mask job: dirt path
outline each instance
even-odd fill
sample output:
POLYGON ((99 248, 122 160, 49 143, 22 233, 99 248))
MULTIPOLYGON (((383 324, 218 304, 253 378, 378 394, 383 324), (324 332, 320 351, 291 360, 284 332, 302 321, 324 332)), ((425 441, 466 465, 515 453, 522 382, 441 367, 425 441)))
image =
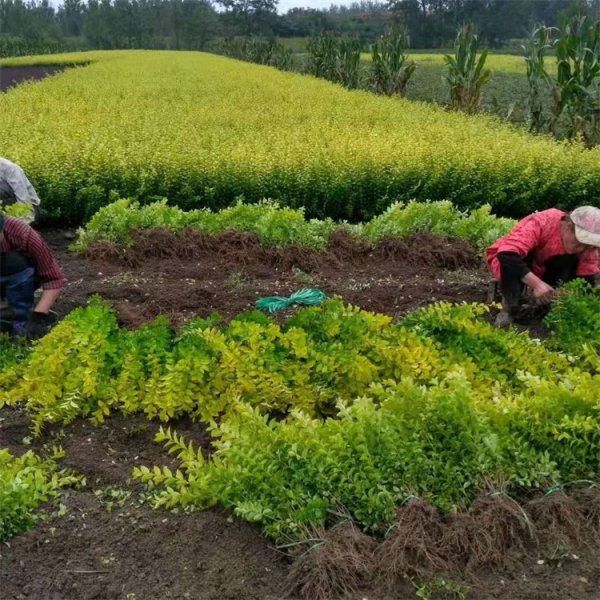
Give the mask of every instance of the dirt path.
POLYGON ((27 81, 36 81, 55 74, 64 70, 66 66, 25 66, 21 67, 0 67, 0 92, 5 92, 9 89, 27 81))

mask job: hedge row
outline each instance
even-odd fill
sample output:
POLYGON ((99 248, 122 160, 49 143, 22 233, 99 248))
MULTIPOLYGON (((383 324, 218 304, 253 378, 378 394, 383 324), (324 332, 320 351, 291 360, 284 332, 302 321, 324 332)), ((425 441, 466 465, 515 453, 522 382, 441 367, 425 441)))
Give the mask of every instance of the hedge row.
MULTIPOLYGON (((518 217, 537 209, 557 206, 570 209, 579 204, 597 204, 600 191, 600 150, 588 151, 514 129, 491 117, 470 117, 423 103, 378 97, 359 91, 351 92, 321 80, 195 52, 117 51, 85 53, 90 66, 70 69, 40 84, 22 85, 0 98, 0 145, 3 155, 21 164, 37 188, 49 217, 81 224, 111 199, 111 189, 121 197, 132 197, 147 201, 162 197, 183 208, 225 208, 241 195, 251 203, 271 196, 292 207, 305 207, 308 217, 360 220, 370 219, 395 201, 448 199, 462 209, 490 204, 497 215, 518 217)), ((68 63, 75 55, 61 56, 68 63)))

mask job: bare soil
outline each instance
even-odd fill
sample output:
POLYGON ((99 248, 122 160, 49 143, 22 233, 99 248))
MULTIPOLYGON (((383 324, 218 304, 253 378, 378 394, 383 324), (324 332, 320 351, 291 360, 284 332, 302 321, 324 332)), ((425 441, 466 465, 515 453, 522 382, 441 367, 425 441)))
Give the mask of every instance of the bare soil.
MULTIPOLYGON (((423 234, 406 241, 386 240, 374 249, 351 239, 341 231, 335 235, 327 253, 309 252, 305 248, 265 249, 253 235, 226 233, 216 236, 206 236, 190 229, 178 237, 163 230, 136 232, 132 248, 124 249, 103 243, 89 249, 86 260, 67 251, 69 241, 62 230, 48 230, 43 232, 69 281, 56 309, 61 316, 84 304, 90 295, 100 294, 116 309, 119 320, 125 327, 136 327, 166 313, 177 326, 196 315, 206 316, 218 311, 226 320, 244 311, 254 309, 256 300, 262 296, 287 295, 306 287, 319 288, 329 296, 341 296, 345 301, 363 308, 397 317, 415 308, 440 300, 452 302, 482 302, 486 300, 488 276, 486 266, 464 240, 446 240, 423 234)), ((286 318, 288 311, 279 316, 286 318)))
POLYGON ((27 81, 36 81, 55 74, 64 70, 67 66, 33 66, 11 67, 0 67, 0 92, 5 92, 9 89, 27 81))

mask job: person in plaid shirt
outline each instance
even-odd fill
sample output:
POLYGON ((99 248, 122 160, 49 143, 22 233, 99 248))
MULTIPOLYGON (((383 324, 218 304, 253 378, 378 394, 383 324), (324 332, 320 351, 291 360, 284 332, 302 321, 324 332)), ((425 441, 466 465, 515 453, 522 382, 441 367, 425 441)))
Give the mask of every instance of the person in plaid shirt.
POLYGON ((27 335, 31 337, 38 337, 47 330, 52 321, 50 310, 58 297, 66 281, 61 269, 53 257, 47 245, 40 235, 30 226, 20 219, 0 216, 0 289, 12 311, 12 330, 15 335, 27 335), (43 291, 34 308, 34 292, 40 285, 43 291))
POLYGON ((555 288, 576 278, 583 278, 593 285, 599 270, 600 224, 600 207, 582 206, 569 213, 556 209, 549 209, 532 214, 519 222, 509 234, 499 239, 487 249, 487 262, 496 280, 500 282, 500 288, 503 298, 503 308, 496 320, 497 326, 507 326, 520 316, 523 288, 528 287, 536 304, 546 305, 551 302, 555 288))

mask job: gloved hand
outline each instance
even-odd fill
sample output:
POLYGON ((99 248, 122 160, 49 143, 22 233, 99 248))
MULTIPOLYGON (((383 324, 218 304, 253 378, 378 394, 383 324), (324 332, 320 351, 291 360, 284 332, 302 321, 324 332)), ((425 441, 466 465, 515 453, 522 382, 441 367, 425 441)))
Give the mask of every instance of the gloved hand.
POLYGON ((34 312, 31 315, 30 320, 28 325, 27 336, 30 339, 38 339, 47 334, 56 320, 56 316, 53 312, 48 313, 34 312))

